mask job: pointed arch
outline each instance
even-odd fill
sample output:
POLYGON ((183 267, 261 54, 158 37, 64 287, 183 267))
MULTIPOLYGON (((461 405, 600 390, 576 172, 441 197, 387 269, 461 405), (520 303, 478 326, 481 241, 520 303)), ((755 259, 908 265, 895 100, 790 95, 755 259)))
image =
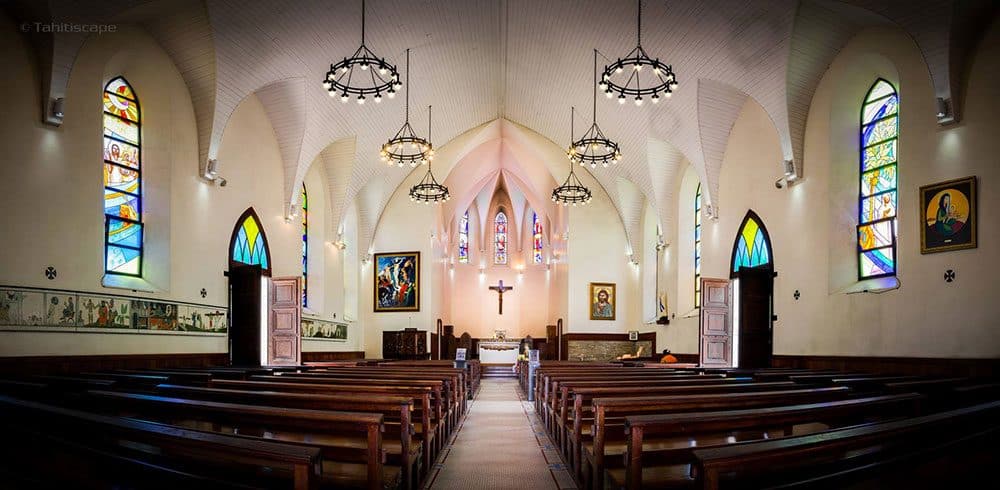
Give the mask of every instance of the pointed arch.
POLYGON ((701 287, 700 283, 701 273, 701 235, 702 231, 701 224, 701 216, 702 194, 701 183, 699 183, 696 189, 694 204, 694 276, 694 304, 695 308, 700 308, 700 297, 701 287))
POLYGON ((734 243, 731 261, 731 277, 736 277, 740 267, 765 267, 773 270, 773 255, 770 238, 763 221, 753 210, 749 210, 740 225, 734 243))
POLYGON ((862 100, 860 114, 860 168, 857 236, 858 244, 858 280, 896 275, 897 172, 898 115, 899 105, 898 93, 893 85, 883 78, 877 78, 862 100))
POLYGON ((251 265, 259 265, 265 275, 270 275, 271 260, 268 243, 265 231, 257 214, 253 208, 249 207, 237 220, 232 233, 229 249, 229 261, 230 269, 240 264, 251 265))
POLYGON ((458 238, 458 261, 461 263, 469 263, 469 212, 467 209, 459 221, 458 238))
POLYGON ((537 212, 532 212, 532 264, 542 264, 544 260, 543 253, 544 244, 543 241, 543 226, 542 221, 537 212))
POLYGON ((308 306, 308 252, 309 254, 308 239, 309 228, 308 221, 308 196, 304 181, 301 186, 301 199, 300 199, 302 218, 302 269, 301 292, 302 296, 301 301, 303 309, 308 306))
POLYGON ((508 252, 509 254, 509 239, 508 220, 506 212, 501 208, 496 214, 493 221, 494 227, 494 265, 507 265, 509 261, 508 252))
POLYGON ((103 165, 105 232, 105 270, 107 274, 141 277, 143 270, 142 178, 141 157, 141 110, 136 93, 125 78, 118 76, 108 82, 103 89, 103 165))

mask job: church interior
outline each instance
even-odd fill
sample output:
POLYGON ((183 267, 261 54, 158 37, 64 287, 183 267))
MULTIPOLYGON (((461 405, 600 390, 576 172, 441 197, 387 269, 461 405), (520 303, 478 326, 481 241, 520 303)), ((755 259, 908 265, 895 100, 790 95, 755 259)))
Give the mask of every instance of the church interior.
POLYGON ((997 480, 1000 386, 1000 306, 991 292, 1000 274, 1000 195, 1000 83, 1000 4, 994 0, 179 0, 10 0, 0 3, 0 86, 9 96, 0 138, 7 152, 0 170, 5 219, 0 246, 0 423, 7 435, 0 470, 6 488, 448 489, 453 488, 966 488, 997 480))

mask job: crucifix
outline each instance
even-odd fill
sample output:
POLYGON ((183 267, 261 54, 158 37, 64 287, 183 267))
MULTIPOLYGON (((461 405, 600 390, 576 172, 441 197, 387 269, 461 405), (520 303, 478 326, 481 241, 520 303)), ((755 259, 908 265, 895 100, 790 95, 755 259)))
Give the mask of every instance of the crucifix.
POLYGON ((496 286, 489 286, 489 289, 498 292, 499 310, 499 314, 502 315, 503 313, 503 294, 508 291, 512 290, 514 288, 511 286, 504 286, 503 280, 499 280, 498 285, 496 286))

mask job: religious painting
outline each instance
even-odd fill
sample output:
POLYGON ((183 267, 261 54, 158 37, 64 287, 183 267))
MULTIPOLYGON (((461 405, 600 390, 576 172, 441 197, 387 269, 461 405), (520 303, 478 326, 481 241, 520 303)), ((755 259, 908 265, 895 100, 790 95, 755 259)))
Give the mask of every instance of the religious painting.
POLYGON ((920 187, 921 217, 921 253, 924 254, 964 249, 977 247, 977 205, 976 201, 977 181, 974 176, 924 186, 920 187))
POLYGON ((196 306, 182 305, 177 305, 178 315, 177 330, 188 332, 226 332, 226 312, 218 309, 206 308, 196 306))
POLYGON ((419 282, 420 252, 401 252, 399 253, 379 253, 374 255, 375 275, 373 290, 374 312, 415 311, 419 311, 420 281, 419 282))
POLYGON ((87 327, 110 328, 132 328, 131 308, 132 304, 128 299, 123 298, 96 296, 80 296, 78 308, 81 313, 81 326, 87 327))
POLYGON ((82 318, 81 312, 78 308, 78 299, 76 295, 55 293, 45 293, 46 325, 55 326, 76 326, 82 318))
POLYGON ((616 285, 613 283, 589 283, 590 312, 590 320, 616 320, 616 285))
POLYGON ((132 300, 132 308, 135 319, 135 324, 134 328, 138 329, 151 330, 174 331, 179 330, 178 325, 178 305, 165 303, 139 300, 132 300))
POLYGON ((0 326, 37 326, 45 324, 45 303, 44 294, 40 292, 0 289, 0 326))
POLYGON ((321 340, 334 340, 347 341, 347 325, 315 319, 303 318, 301 322, 302 327, 301 334, 303 338, 321 340))

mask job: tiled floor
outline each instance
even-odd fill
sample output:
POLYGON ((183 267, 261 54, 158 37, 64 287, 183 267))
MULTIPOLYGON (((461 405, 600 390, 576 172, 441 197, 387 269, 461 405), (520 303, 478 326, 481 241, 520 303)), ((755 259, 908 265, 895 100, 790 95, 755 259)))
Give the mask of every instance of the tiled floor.
POLYGON ((515 379, 483 379, 478 395, 471 405, 467 417, 449 442, 431 471, 426 489, 573 489, 577 488, 556 447, 547 436, 530 403, 525 400, 515 379))

